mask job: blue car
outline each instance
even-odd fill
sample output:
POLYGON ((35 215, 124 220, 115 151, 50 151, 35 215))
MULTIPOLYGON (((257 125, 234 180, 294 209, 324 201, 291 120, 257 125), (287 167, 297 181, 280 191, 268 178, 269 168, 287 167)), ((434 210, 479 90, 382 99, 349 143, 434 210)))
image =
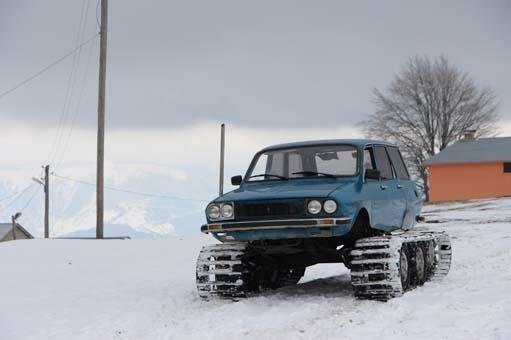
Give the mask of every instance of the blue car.
POLYGON ((414 232, 410 230, 420 218, 422 197, 410 175, 398 147, 381 141, 365 140, 320 140, 277 145, 264 148, 255 155, 245 175, 232 177, 232 184, 240 187, 214 200, 206 207, 207 223, 200 228, 203 233, 209 233, 223 243, 203 247, 197 263, 197 287, 201 297, 208 298, 212 296, 239 297, 266 289, 274 289, 297 283, 304 274, 306 267, 319 263, 340 262, 350 268, 355 295, 359 297, 386 300, 421 284, 431 278, 445 274, 450 265, 450 243, 446 234, 438 233, 414 232), (402 230, 399 235, 390 232, 402 230), (395 257, 395 263, 388 260, 395 257))

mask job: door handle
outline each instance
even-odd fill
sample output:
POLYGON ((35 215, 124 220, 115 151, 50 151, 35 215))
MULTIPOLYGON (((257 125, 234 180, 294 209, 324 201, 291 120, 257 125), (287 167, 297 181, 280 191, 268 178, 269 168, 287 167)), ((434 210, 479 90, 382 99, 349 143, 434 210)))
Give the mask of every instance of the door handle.
POLYGON ((386 185, 382 185, 379 187, 383 190, 387 189, 389 187, 386 185))
POLYGON ((402 189, 403 187, 403 185, 399 184, 397 186, 398 189, 402 189))

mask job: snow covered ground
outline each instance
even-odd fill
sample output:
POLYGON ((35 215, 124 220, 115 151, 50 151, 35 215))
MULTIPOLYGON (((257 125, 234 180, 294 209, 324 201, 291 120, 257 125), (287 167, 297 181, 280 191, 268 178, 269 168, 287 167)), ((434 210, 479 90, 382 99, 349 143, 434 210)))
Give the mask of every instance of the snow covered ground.
POLYGON ((352 297, 348 271, 341 264, 319 265, 309 268, 298 286, 279 290, 237 302, 223 301, 201 302, 195 291, 195 260, 201 246, 214 240, 206 236, 153 240, 98 241, 90 240, 31 240, 0 243, 0 339, 180 339, 414 339, 511 339, 511 198, 426 206, 424 210, 427 219, 438 222, 426 225, 432 229, 448 231, 452 238, 454 256, 451 272, 442 283, 430 283, 388 302, 358 301, 352 297))

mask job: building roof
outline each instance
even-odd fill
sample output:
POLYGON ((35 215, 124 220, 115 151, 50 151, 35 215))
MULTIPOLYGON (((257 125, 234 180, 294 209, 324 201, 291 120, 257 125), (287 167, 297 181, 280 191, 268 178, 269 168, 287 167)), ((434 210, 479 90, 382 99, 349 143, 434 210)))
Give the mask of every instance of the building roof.
MULTIPOLYGON (((0 223, 0 240, 4 238, 7 234, 8 233, 12 231, 12 224, 10 223, 0 223)), ((27 238, 32 239, 34 238, 28 231, 19 224, 17 224, 17 229, 27 236, 27 238)))
POLYGON ((295 142, 275 145, 269 146, 261 150, 261 152, 277 149, 282 149, 302 147, 318 145, 346 144, 355 145, 361 147, 363 147, 368 144, 378 144, 391 145, 391 144, 381 141, 366 139, 326 139, 324 140, 316 140, 295 142))
POLYGON ((504 162, 511 161, 511 137, 497 137, 493 138, 484 138, 467 141, 461 141, 449 146, 422 164, 425 165, 463 163, 497 162, 504 162))

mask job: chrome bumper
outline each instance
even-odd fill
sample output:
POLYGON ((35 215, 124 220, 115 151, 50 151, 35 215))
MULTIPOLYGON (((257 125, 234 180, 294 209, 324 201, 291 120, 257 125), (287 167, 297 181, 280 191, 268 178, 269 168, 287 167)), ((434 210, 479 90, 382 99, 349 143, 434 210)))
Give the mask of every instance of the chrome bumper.
POLYGON ((337 217, 333 218, 309 219, 268 220, 250 221, 234 222, 236 221, 229 221, 206 224, 201 227, 201 232, 205 233, 216 232, 241 231, 252 230, 272 230, 276 229, 299 228, 333 227, 344 225, 351 223, 351 218, 347 217, 337 217))

